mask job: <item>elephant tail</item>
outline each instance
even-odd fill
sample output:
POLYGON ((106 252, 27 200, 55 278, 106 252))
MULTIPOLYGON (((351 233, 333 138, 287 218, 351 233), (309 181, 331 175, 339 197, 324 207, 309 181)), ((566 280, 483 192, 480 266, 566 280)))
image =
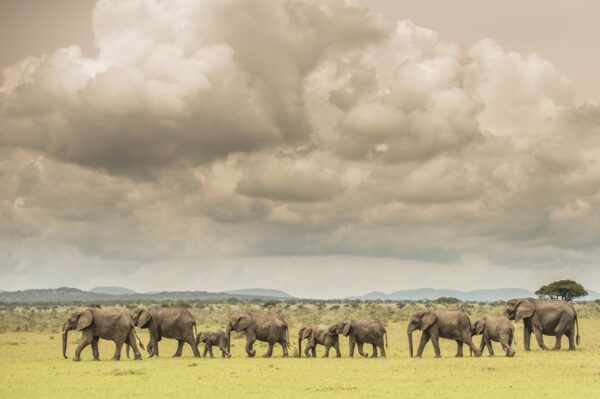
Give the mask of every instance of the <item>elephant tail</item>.
POLYGON ((197 333, 197 329, 195 321, 193 324, 193 333, 195 345, 198 346, 199 342, 199 337, 197 333))
POLYGON ((386 349, 388 346, 388 335, 387 330, 384 329, 385 341, 386 349))
POLYGON ((286 337, 287 347, 290 348, 291 346, 289 340, 289 328, 286 324, 285 330, 286 332, 286 337))
POLYGON ((580 343, 580 337, 579 332, 578 319, 576 314, 575 316, 575 320, 577 332, 576 335, 576 343, 579 347, 580 343))

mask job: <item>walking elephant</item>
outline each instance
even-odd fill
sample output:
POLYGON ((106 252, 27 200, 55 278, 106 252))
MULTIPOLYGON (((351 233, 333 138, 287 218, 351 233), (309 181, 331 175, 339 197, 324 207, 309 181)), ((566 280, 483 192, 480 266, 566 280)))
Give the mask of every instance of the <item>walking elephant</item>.
POLYGON ((349 356, 353 358, 354 352, 354 347, 357 346, 359 354, 364 357, 369 357, 363 350, 363 345, 366 343, 372 345, 373 349, 372 358, 378 358, 377 348, 380 349, 382 357, 386 357, 387 337, 387 332, 383 324, 379 320, 373 319, 363 319, 361 320, 346 320, 338 323, 330 328, 330 332, 340 334, 349 337, 349 356), (385 347, 384 344, 384 336, 385 338, 385 347))
POLYGON ((62 344, 63 358, 67 358, 66 354, 68 337, 68 332, 74 330, 82 332, 82 337, 79 344, 76 349, 73 361, 80 361, 81 352, 86 346, 91 345, 94 360, 99 360, 99 354, 98 345, 99 339, 104 339, 114 341, 116 348, 112 360, 120 360, 121 350, 124 343, 133 348, 136 360, 141 360, 141 355, 136 344, 136 337, 141 349, 145 349, 135 332, 134 324, 130 316, 121 310, 117 309, 107 309, 87 308, 74 311, 63 324, 62 333, 62 344))
POLYGON ((531 351, 530 345, 531 333, 533 332, 536 338, 538 345, 544 350, 550 349, 543 343, 543 335, 555 336, 556 340, 554 350, 561 350, 561 339, 564 334, 569 338, 569 350, 575 350, 580 341, 577 313, 574 308, 570 303, 559 300, 550 300, 552 301, 523 298, 521 299, 512 299, 506 303, 504 315, 511 320, 518 322, 523 320, 524 324, 524 347, 525 351, 531 351))
MULTIPOLYGON (((234 315, 230 319, 226 331, 230 344, 230 337, 231 331, 240 332, 245 332, 246 336, 246 344, 245 349, 249 357, 254 357, 256 353, 253 349, 253 345, 256 340, 267 342, 269 346, 267 351, 262 357, 271 357, 274 345, 278 343, 283 347, 283 356, 287 358, 288 354, 289 339, 288 324, 281 317, 268 311, 267 313, 243 314, 234 315)), ((228 347, 229 352, 231 347, 228 347)))
POLYGON ((411 314, 407 330, 409 345, 410 356, 413 357, 413 344, 412 335, 415 330, 421 330, 422 334, 417 352, 416 357, 421 357, 426 344, 431 340, 437 358, 441 357, 439 345, 439 338, 450 339, 457 341, 457 350, 456 357, 463 357, 463 344, 467 344, 476 356, 481 356, 481 352, 476 348, 472 341, 471 328, 471 324, 467 315, 461 311, 455 311, 445 310, 441 311, 431 310, 418 311, 411 314))
POLYGON ((302 341, 306 339, 308 342, 304 353, 306 357, 310 357, 312 352, 312 357, 316 357, 316 345, 323 345, 325 349, 324 357, 328 357, 330 349, 333 347, 335 349, 337 357, 341 357, 339 346, 339 336, 336 331, 335 326, 319 325, 310 324, 302 327, 298 332, 298 357, 301 357, 302 351, 302 341))
POLYGON ((506 356, 513 357, 515 353, 511 346, 514 341, 514 327, 509 319, 503 316, 499 317, 491 317, 485 316, 484 318, 476 320, 472 327, 471 331, 472 335, 483 335, 479 349, 481 353, 486 345, 490 356, 495 356, 491 341, 499 342, 506 353, 506 356))
POLYGON ((208 352, 211 358, 213 358, 212 346, 218 346, 222 353, 222 357, 231 357, 228 349, 229 345, 229 339, 226 333, 222 331, 206 332, 199 332, 196 340, 197 344, 204 343, 205 345, 203 354, 204 358, 208 352))
POLYGON ((148 346, 148 350, 150 357, 159 356, 159 350, 158 343, 163 337, 178 340, 178 347, 173 357, 180 357, 185 343, 189 343, 195 357, 200 357, 196 342, 196 323, 194 318, 190 312, 186 309, 154 306, 149 307, 137 307, 132 313, 133 320, 136 326, 140 328, 147 328, 150 336, 150 343, 148 346))

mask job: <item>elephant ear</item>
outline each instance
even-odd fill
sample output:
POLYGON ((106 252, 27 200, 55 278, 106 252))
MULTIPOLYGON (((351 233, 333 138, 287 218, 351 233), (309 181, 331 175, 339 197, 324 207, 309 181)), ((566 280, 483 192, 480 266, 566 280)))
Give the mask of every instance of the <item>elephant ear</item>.
POLYGON ((480 335, 482 334, 485 327, 485 321, 483 320, 477 320, 475 323, 475 329, 476 335, 480 335))
POLYGON ((301 339, 303 340, 309 338, 312 332, 312 329, 309 327, 304 327, 302 330, 301 339))
POLYGON ((518 322, 525 318, 528 318, 532 316, 534 311, 535 311, 535 305, 532 301, 528 299, 523 299, 518 305, 516 310, 515 321, 518 322))
POLYGON ((422 318, 421 319, 420 325, 420 329, 424 331, 430 327, 437 319, 437 315, 433 312, 425 312, 422 318))
POLYGON ((347 321, 344 326, 343 331, 343 333, 342 331, 344 337, 348 336, 348 335, 350 332, 352 325, 351 327, 352 322, 351 321, 347 321))
POLYGON ((146 326, 151 319, 151 315, 149 311, 146 309, 145 309, 141 311, 140 314, 138 318, 137 327, 144 328, 142 327, 146 326))
POLYGON ((198 339, 198 343, 202 343, 206 341, 208 336, 206 332, 202 332, 199 336, 198 339))
POLYGON ((245 330, 249 327, 251 320, 250 316, 248 315, 240 315, 237 321, 237 325, 239 330, 245 330))
POLYGON ((77 331, 81 331, 86 328, 90 326, 93 320, 93 318, 92 314, 90 310, 83 310, 79 315, 77 323, 76 328, 77 331))

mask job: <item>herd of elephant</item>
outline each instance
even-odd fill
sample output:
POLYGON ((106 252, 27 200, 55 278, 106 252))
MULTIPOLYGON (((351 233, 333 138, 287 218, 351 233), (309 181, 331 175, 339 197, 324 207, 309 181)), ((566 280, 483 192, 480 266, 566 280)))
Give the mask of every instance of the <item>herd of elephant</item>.
MULTIPOLYGON (((74 311, 63 324, 62 354, 66 358, 68 332, 72 330, 82 331, 82 338, 77 346, 73 360, 78 361, 84 348, 91 344, 94 359, 99 360, 98 339, 112 340, 117 346, 112 360, 120 360, 122 345, 126 345, 128 357, 131 346, 136 360, 142 359, 137 343, 143 351, 144 347, 134 328, 148 329, 150 338, 147 348, 150 357, 159 356, 159 343, 163 337, 179 341, 174 357, 181 356, 184 345, 189 344, 195 356, 200 357, 198 345, 204 343, 203 357, 208 354, 213 357, 212 346, 219 347, 223 357, 230 357, 230 335, 232 331, 245 333, 246 339, 245 351, 250 358, 256 355, 253 345, 257 340, 268 343, 268 351, 262 356, 271 357, 276 344, 281 345, 284 357, 288 356, 289 338, 288 324, 279 316, 273 313, 238 314, 231 317, 225 331, 205 332, 197 333, 195 320, 187 309, 152 306, 136 308, 131 315, 119 309, 107 309, 87 308, 74 311)), ((413 358, 413 332, 420 329, 422 333, 416 356, 421 357, 426 344, 431 341, 436 357, 440 357, 439 338, 450 339, 457 342, 457 357, 463 356, 463 344, 467 345, 474 356, 480 356, 486 346, 493 356, 492 341, 500 343, 507 356, 513 357, 514 328, 511 320, 524 322, 524 349, 529 352, 531 334, 534 334, 540 347, 545 350, 549 349, 543 342, 543 335, 555 336, 556 340, 554 350, 560 350, 562 336, 568 336, 570 350, 575 350, 580 338, 576 311, 570 303, 562 301, 548 301, 532 299, 513 299, 506 303, 504 315, 499 317, 485 317, 472 323, 467 315, 461 310, 430 310, 416 311, 410 315, 407 331, 410 354, 413 358), (471 338, 476 335, 482 335, 480 347, 475 346, 471 338)), ((324 357, 328 357, 331 348, 335 349, 337 357, 341 357, 339 342, 339 334, 349 338, 349 356, 353 357, 355 346, 362 357, 368 356, 363 349, 363 344, 371 344, 373 349, 371 357, 386 356, 387 332, 384 325, 378 320, 370 318, 359 320, 347 320, 331 325, 305 325, 298 332, 298 356, 302 356, 302 341, 307 340, 304 354, 308 357, 315 357, 317 344, 325 347, 324 357)))

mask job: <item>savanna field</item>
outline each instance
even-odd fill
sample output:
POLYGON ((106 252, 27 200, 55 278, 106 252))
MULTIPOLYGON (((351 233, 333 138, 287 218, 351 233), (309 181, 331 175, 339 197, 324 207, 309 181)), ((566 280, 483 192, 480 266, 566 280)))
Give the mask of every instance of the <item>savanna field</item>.
MULTIPOLYGON (((266 344, 256 342, 257 358, 247 358, 244 349, 245 340, 241 334, 232 334, 232 359, 222 359, 218 348, 213 348, 216 358, 194 358, 189 347, 184 347, 183 358, 170 358, 176 347, 176 341, 164 339, 160 342, 161 357, 149 359, 144 350, 142 362, 127 359, 124 351, 120 362, 110 361, 115 346, 112 342, 100 341, 100 362, 93 362, 90 346, 82 352, 82 362, 62 359, 60 325, 74 306, 4 307, 0 312, 0 398, 112 398, 122 397, 215 398, 332 398, 404 398, 600 398, 600 304, 594 303, 575 305, 579 315, 581 343, 576 352, 568 352, 566 338, 561 352, 542 352, 532 340, 532 352, 523 352, 522 324, 516 324, 517 353, 514 358, 505 358, 499 344, 493 344, 497 356, 490 358, 485 350, 481 358, 470 357, 466 348, 464 358, 455 358, 456 343, 441 339, 442 359, 435 359, 431 345, 427 346, 422 359, 411 359, 408 352, 406 321, 411 311, 428 306, 447 307, 442 305, 420 304, 399 305, 387 303, 361 304, 292 305, 278 304, 269 310, 282 314, 290 326, 291 355, 297 355, 297 329, 308 322, 330 323, 347 318, 358 318, 371 315, 385 322, 389 336, 388 358, 348 358, 348 340, 340 336, 340 344, 343 358, 281 358, 281 347, 276 347, 273 358, 265 359, 259 356, 266 351, 266 344)), ((190 310, 198 321, 198 331, 224 329, 229 314, 264 309, 260 304, 193 304, 190 310)), ((485 314, 499 316, 504 308, 500 305, 462 304, 472 321, 485 314)), ((70 332, 68 354, 73 355, 80 333, 70 332)), ((148 341, 148 331, 137 329, 144 346, 148 341)), ((547 344, 554 345, 554 337, 544 337, 547 344)), ((474 337, 475 344, 479 345, 481 337, 474 337)), ((414 338, 418 341, 421 332, 416 332, 414 338)), ((370 354, 372 347, 364 346, 370 354)), ((318 357, 324 349, 319 346, 318 357)))

